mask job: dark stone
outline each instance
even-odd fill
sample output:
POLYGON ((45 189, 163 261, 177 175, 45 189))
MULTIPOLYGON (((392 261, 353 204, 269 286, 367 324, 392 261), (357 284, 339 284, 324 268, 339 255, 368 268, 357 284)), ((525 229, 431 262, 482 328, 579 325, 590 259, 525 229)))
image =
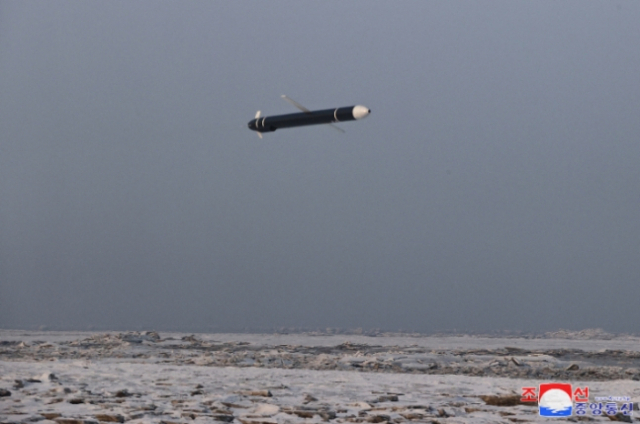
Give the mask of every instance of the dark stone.
POLYGON ((45 413, 40 413, 45 419, 49 420, 53 420, 56 418, 61 417, 61 414, 59 413, 49 413, 43 412, 45 413))
POLYGON ((125 420, 123 416, 119 414, 114 415, 104 414, 99 414, 95 415, 95 417, 98 421, 102 422, 106 422, 123 423, 125 420))
POLYGON ((213 415, 213 418, 216 420, 229 423, 234 421, 234 416, 232 415, 223 414, 219 414, 217 415, 213 415))
POLYGON ((627 422, 631 423, 632 421, 632 417, 629 415, 625 415, 622 413, 618 412, 616 415, 612 416, 608 416, 609 419, 613 421, 627 422))
POLYGON ((313 418, 314 414, 315 416, 315 411, 295 410, 294 409, 293 414, 294 414, 301 418, 313 418))
POLYGON ((370 423, 376 423, 389 422, 390 420, 390 416, 382 414, 377 414, 379 415, 373 415, 369 417, 368 417, 366 421, 370 423))
POLYGON ((3 389, 0 388, 0 397, 6 397, 11 396, 11 392, 9 390, 3 389))
POLYGON ((318 399, 308 394, 306 394, 303 403, 306 404, 311 402, 315 402, 319 400, 318 399))
POLYGON ((56 417, 55 422, 59 424, 97 424, 97 422, 93 420, 78 419, 64 418, 57 418, 56 417))
POLYGON ((323 420, 328 421, 336 418, 336 412, 332 411, 320 411, 318 414, 323 420))
POLYGON ((517 395, 501 395, 503 396, 495 395, 486 395, 484 396, 479 396, 487 405, 504 407, 520 405, 533 406, 537 406, 537 403, 533 402, 521 402, 521 396, 517 395))

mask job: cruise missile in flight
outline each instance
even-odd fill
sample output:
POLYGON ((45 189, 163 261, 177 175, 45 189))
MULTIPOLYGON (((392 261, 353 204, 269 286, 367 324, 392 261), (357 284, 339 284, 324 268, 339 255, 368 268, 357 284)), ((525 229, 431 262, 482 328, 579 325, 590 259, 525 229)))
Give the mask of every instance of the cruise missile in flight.
POLYGON ((248 123, 249 129, 256 131, 261 139, 262 133, 276 131, 277 129, 320 124, 327 124, 340 131, 345 132, 341 128, 334 125, 334 123, 361 119, 369 115, 370 109, 365 106, 360 105, 313 111, 308 109, 283 94, 281 97, 295 106, 303 112, 297 113, 260 117, 260 111, 257 111, 255 118, 248 123))

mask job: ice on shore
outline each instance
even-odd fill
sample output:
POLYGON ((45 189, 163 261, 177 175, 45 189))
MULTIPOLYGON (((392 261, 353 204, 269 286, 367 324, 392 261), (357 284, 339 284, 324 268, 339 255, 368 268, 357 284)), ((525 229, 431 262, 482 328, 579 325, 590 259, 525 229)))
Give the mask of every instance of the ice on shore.
POLYGON ((519 397, 524 386, 535 386, 551 378, 589 387, 591 396, 630 396, 635 403, 640 397, 639 367, 640 344, 622 340, 607 340, 608 347, 594 343, 591 349, 583 349, 585 340, 560 340, 542 340, 537 344, 525 339, 491 339, 491 344, 482 338, 399 338, 365 338, 342 336, 314 337, 299 335, 284 338, 272 335, 198 335, 143 333, 61 333, 0 331, 0 388, 11 393, 0 398, 0 422, 41 422, 45 424, 87 424, 92 422, 171 423, 231 422, 241 424, 324 422, 388 423, 421 422, 543 422, 535 404, 489 405, 485 400, 487 395, 509 398, 519 397))

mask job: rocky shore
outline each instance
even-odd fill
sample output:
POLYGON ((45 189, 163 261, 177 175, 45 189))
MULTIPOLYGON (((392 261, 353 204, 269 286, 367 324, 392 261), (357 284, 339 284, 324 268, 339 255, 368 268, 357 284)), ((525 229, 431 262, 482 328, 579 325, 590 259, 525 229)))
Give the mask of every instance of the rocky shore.
MULTIPOLYGON (((389 423, 424 422, 541 422, 536 403, 520 403, 520 389, 544 381, 570 381, 577 385, 588 385, 594 394, 632 396, 636 402, 640 392, 640 351, 612 344, 612 349, 580 349, 567 342, 567 348, 550 347, 540 343, 540 349, 512 338, 487 345, 480 339, 475 346, 472 338, 461 344, 459 340, 394 344, 392 339, 370 338, 371 343, 342 341, 336 344, 311 337, 287 339, 298 343, 276 344, 266 337, 237 337, 243 341, 230 340, 231 336, 162 334, 154 332, 49 334, 22 332, 0 333, 0 423, 89 424, 98 422, 180 424, 195 422, 234 422, 238 424, 261 424, 319 422, 389 423)), ((574 417, 583 420, 632 420, 630 416, 574 417)))
POLYGON ((334 346, 284 345, 268 345, 260 343, 208 341, 194 335, 162 338, 157 332, 97 333, 77 340, 45 341, 0 341, 0 361, 43 361, 73 359, 100 360, 112 358, 134 360, 138 362, 223 367, 242 367, 406 373, 440 375, 459 375, 560 380, 579 380, 600 381, 627 379, 640 381, 640 344, 637 350, 608 349, 596 351, 587 351, 575 348, 531 349, 509 346, 496 348, 446 349, 433 349, 417 346, 394 346, 345 342, 334 346))

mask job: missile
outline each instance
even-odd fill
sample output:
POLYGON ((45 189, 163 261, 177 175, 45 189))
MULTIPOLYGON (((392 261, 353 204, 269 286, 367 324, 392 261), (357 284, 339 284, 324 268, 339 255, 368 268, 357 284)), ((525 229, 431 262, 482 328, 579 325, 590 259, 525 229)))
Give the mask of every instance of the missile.
POLYGON ((260 111, 257 112, 254 119, 248 122, 248 128, 257 132, 262 139, 262 133, 276 131, 277 129, 320 124, 327 124, 344 133, 342 129, 332 124, 339 122, 357 120, 364 118, 370 114, 370 109, 364 106, 360 105, 312 111, 299 104, 286 96, 282 95, 283 99, 291 103, 303 112, 297 113, 260 117, 260 111))

